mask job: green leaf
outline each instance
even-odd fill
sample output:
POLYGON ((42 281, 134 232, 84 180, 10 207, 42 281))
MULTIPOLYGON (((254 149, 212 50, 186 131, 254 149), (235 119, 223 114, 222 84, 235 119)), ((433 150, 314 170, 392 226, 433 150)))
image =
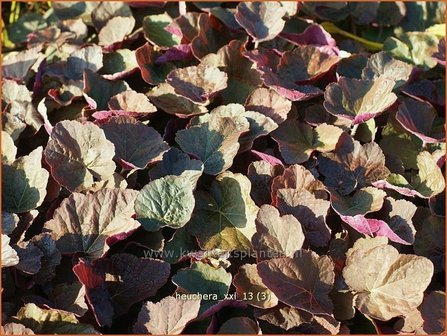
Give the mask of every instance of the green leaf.
POLYGON ((167 226, 173 228, 179 228, 185 225, 191 217, 195 202, 193 194, 193 188, 191 183, 187 178, 180 176, 169 175, 150 182, 142 189, 135 202, 135 209, 138 219, 144 228, 149 231, 156 231, 163 227, 167 226))
POLYGON ((250 111, 246 110, 243 105, 233 103, 231 104, 218 106, 208 114, 192 119, 190 125, 191 126, 205 122, 211 118, 224 118, 228 117, 241 119, 244 118, 249 122, 249 130, 242 135, 239 139, 240 147, 239 152, 247 151, 251 148, 255 139, 268 134, 279 126, 273 120, 259 112, 250 111))
POLYGON ((127 49, 121 49, 105 54, 103 60, 104 65, 102 69, 102 73, 106 74, 109 79, 113 79, 115 77, 119 77, 119 75, 124 74, 138 68, 138 64, 136 58, 135 51, 127 49))
POLYGON ((437 62, 432 56, 432 54, 438 51, 438 40, 435 35, 429 33, 419 32, 409 32, 400 36, 400 40, 394 37, 387 38, 384 43, 384 50, 389 52, 396 58, 409 63, 416 65, 424 70, 428 70, 436 66, 437 62))
POLYGON ((163 158, 161 162, 157 163, 149 172, 150 178, 154 180, 160 178, 164 176, 169 175, 181 176, 189 179, 194 189, 199 179, 203 172, 203 164, 200 160, 192 159, 185 153, 175 147, 171 147, 168 151, 163 154, 163 158))
POLYGON ((272 138, 278 143, 281 154, 287 164, 298 164, 308 161, 313 152, 317 151, 325 153, 334 150, 339 138, 343 131, 343 130, 335 126, 329 125, 325 123, 319 125, 315 128, 307 124, 294 120, 290 120, 285 122, 276 130, 272 134, 272 138))
POLYGON ((339 214, 343 216, 349 216, 364 215, 368 213, 377 211, 381 209, 383 204, 386 193, 379 189, 372 187, 365 187, 355 192, 354 196, 342 196, 335 192, 331 190, 331 204, 335 211, 339 214))
POLYGON ((28 155, 19 158, 10 164, 2 164, 2 210, 7 212, 20 213, 31 210, 41 205, 46 195, 46 191, 49 175, 48 171, 43 168, 41 164, 43 148, 39 147, 28 155))
POLYGON ((199 244, 203 249, 240 250, 247 251, 251 249, 251 239, 256 230, 255 225, 255 221, 258 209, 250 195, 251 184, 247 177, 241 174, 234 174, 230 172, 225 172, 216 177, 210 188, 209 192, 199 191, 196 194, 196 207, 190 222, 187 227, 190 233, 198 238, 199 244))
POLYGON ((39 14, 34 12, 29 12, 20 16, 19 20, 8 27, 8 34, 9 38, 14 44, 18 44, 26 42, 27 35, 37 30, 41 30, 47 26, 45 19, 39 14))
POLYGON ((32 303, 29 303, 21 308, 13 319, 14 321, 22 324, 31 329, 38 334, 100 334, 91 325, 80 323, 77 319, 74 314, 54 309, 42 309, 32 303))
POLYGON ((127 83, 121 80, 111 81, 113 80, 108 80, 88 69, 86 69, 84 73, 84 87, 83 91, 87 101, 92 108, 99 110, 107 110, 109 100, 114 96, 122 92, 130 89, 127 83))
POLYGON ((159 47, 172 47, 181 43, 181 37, 173 34, 166 30, 166 27, 172 23, 172 18, 168 14, 164 13, 163 14, 146 16, 143 21, 143 29, 145 38, 153 44, 159 47))
POLYGON ((208 308, 219 300, 222 300, 228 292, 232 278, 231 274, 226 272, 224 268, 217 268, 201 262, 195 262, 188 268, 179 270, 172 278, 173 283, 178 286, 177 293, 182 294, 206 294, 210 295, 209 300, 203 300, 201 310, 202 313, 206 308, 208 308))
POLYGON ((249 123, 246 118, 241 116, 233 117, 221 117, 216 113, 211 113, 200 119, 194 118, 186 129, 178 131, 175 139, 184 152, 195 155, 204 163, 204 172, 211 175, 216 175, 226 170, 231 166, 240 146, 238 140, 240 135, 249 130, 249 123))
POLYGON ((188 233, 186 227, 184 227, 176 230, 172 239, 165 243, 163 251, 163 259, 171 264, 177 263, 181 258, 185 257, 185 252, 194 251, 200 250, 196 238, 188 233))

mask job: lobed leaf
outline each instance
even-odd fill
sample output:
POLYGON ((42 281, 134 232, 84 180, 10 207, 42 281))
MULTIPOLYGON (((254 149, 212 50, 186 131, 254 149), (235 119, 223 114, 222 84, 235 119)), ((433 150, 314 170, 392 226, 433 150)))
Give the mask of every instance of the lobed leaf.
POLYGON ((45 158, 50 167, 53 178, 61 185, 72 191, 77 191, 87 189, 93 185, 95 179, 104 180, 110 178, 113 174, 116 167, 112 159, 115 154, 115 146, 105 136, 104 132, 97 126, 91 123, 82 124, 77 121, 70 121, 66 120, 58 123, 54 127, 44 152, 45 158))
POLYGON ((238 4, 235 15, 236 20, 256 42, 261 42, 270 40, 277 36, 283 29, 285 22, 282 18, 286 13, 286 9, 282 5, 277 2, 257 2, 245 3, 243 2, 238 4))
POLYGON ((363 313, 377 319, 386 321, 396 316, 411 312, 422 303, 423 292, 427 287, 433 274, 433 264, 426 258, 413 255, 400 254, 394 247, 386 244, 386 240, 380 240, 374 239, 360 239, 347 253, 346 266, 343 270, 343 276, 349 288, 356 293, 356 307, 363 313))
POLYGON ((123 116, 111 117, 106 123, 101 125, 101 129, 103 130, 106 137, 115 147, 115 156, 123 168, 132 169, 143 169, 152 163, 161 160, 162 154, 170 148, 164 141, 156 130, 137 121, 131 117, 123 116))
POLYGON ((208 104, 210 99, 216 95, 220 91, 227 87, 227 74, 221 71, 216 67, 204 65, 200 65, 198 66, 192 66, 171 71, 167 77, 167 83, 171 85, 176 93, 190 100, 195 103, 206 105, 208 104))
POLYGON ((328 296, 334 283, 335 275, 332 262, 329 257, 325 256, 320 257, 313 251, 300 250, 299 253, 292 258, 287 257, 268 260, 257 264, 257 268, 260 276, 265 285, 277 296, 279 300, 293 307, 298 308, 310 313, 319 314, 331 314, 333 307, 332 302, 328 296))
POLYGON ((323 105, 327 111, 335 116, 347 119, 351 121, 353 125, 363 123, 386 111, 396 101, 397 97, 392 91, 395 84, 394 80, 384 76, 381 76, 373 80, 363 80, 341 77, 338 82, 329 84, 326 88, 324 96, 325 100, 323 105))
POLYGON ((302 163, 309 160, 314 151, 325 152, 329 152, 335 149, 339 138, 343 131, 339 128, 325 123, 321 124, 315 128, 313 128, 309 125, 295 120, 290 120, 283 123, 278 129, 273 132, 272 137, 278 144, 282 156, 286 163, 291 164, 295 164, 302 163))
POLYGON ((134 326, 134 332, 139 333, 146 333, 163 335, 173 335, 180 334, 189 322, 190 321, 197 317, 200 307, 200 300, 191 300, 187 301, 168 296, 157 303, 147 302, 142 308, 138 316, 138 319, 134 326))
MULTIPOLYGON (((43 168, 41 163, 43 150, 42 147, 38 147, 27 156, 23 156, 9 163, 2 163, 2 210, 14 213, 22 213, 34 209, 42 204, 47 193, 46 189, 48 184, 49 174, 47 170, 43 168)), ((10 158, 13 155, 9 154, 10 158)))
POLYGON ((193 187, 190 181, 186 178, 181 176, 167 175, 166 177, 162 177, 148 183, 141 191, 137 197, 135 203, 135 210, 139 221, 146 230, 151 231, 156 231, 165 226, 177 229, 182 227, 190 220, 195 203, 193 192, 193 187))
POLYGON ((53 218, 45 223, 44 228, 50 231, 53 238, 56 242, 56 245, 62 254, 73 254, 77 252, 81 252, 91 259, 97 259, 104 255, 109 248, 107 243, 107 239, 118 234, 128 234, 133 230, 141 226, 137 221, 131 218, 134 213, 134 204, 139 192, 129 189, 103 189, 91 194, 85 195, 78 193, 73 193, 61 203, 58 209, 55 210, 53 218))
POLYGON ((231 251, 236 250, 247 251, 251 249, 251 239, 256 230, 255 227, 255 220, 258 210, 258 208, 250 197, 251 182, 243 174, 234 174, 230 172, 224 172, 216 177, 210 188, 209 192, 201 191, 197 191, 195 195, 196 201, 196 206, 191 220, 188 224, 187 229, 192 235, 196 236, 201 247, 208 250, 217 248, 231 251))

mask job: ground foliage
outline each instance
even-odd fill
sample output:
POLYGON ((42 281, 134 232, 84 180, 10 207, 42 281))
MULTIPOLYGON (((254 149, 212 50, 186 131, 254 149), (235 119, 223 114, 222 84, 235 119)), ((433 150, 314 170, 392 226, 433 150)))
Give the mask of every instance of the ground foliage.
POLYGON ((445 331, 445 117, 445 3, 214 2, 79 2, 23 3, 3 3, 2 122, 2 327, 5 334, 141 333, 145 334, 262 333, 352 334, 399 333, 437 334, 445 331), (183 300, 189 294, 201 294, 201 300, 183 300))

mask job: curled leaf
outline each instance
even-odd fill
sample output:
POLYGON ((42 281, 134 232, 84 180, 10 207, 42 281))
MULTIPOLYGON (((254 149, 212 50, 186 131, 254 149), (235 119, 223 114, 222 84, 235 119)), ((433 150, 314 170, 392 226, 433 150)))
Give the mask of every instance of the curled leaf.
POLYGON ((283 29, 285 22, 282 18, 286 13, 286 11, 283 6, 277 2, 251 2, 247 3, 243 2, 238 4, 235 15, 236 20, 257 43, 270 40, 277 36, 283 29))
POLYGON ((400 105, 395 119, 401 124, 403 128, 415 135, 425 143, 436 143, 445 140, 444 120, 440 120, 437 116, 437 112, 430 103, 423 101, 407 98, 400 105))
POLYGON ((335 116, 351 120, 353 125, 359 124, 367 121, 382 113, 392 105, 396 101, 397 97, 392 91, 395 84, 394 80, 382 76, 372 80, 363 80, 341 77, 338 82, 329 84, 326 88, 324 96, 325 100, 324 105, 327 111, 335 116))
POLYGON ((202 105, 197 104, 186 98, 182 96, 176 94, 174 88, 170 85, 166 83, 162 83, 148 92, 148 96, 152 103, 156 105, 160 109, 169 114, 175 115, 181 118, 187 118, 191 116, 203 114, 208 111, 206 107, 202 105))
POLYGON ((365 68, 363 68, 362 75, 362 79, 373 80, 382 76, 387 77, 395 81, 394 89, 398 88, 405 84, 408 80, 411 74, 413 67, 407 63, 397 60, 392 57, 386 52, 378 52, 380 53, 373 54, 368 60, 365 68))
POLYGON ((334 65, 338 63, 339 58, 321 51, 317 48, 313 46, 301 46, 283 54, 277 68, 277 74, 283 79, 289 82, 305 84, 303 83, 314 81, 328 72, 334 65))
POLYGON ((271 187, 275 177, 280 174, 284 172, 284 167, 280 164, 272 165, 270 162, 262 161, 254 161, 249 165, 247 175, 252 185, 251 196, 258 206, 267 203, 272 203, 271 192, 271 187))
POLYGON ((156 64, 156 60, 162 55, 158 51, 154 50, 154 47, 147 43, 135 50, 136 59, 141 72, 142 77, 144 81, 150 84, 155 85, 165 82, 166 76, 176 67, 172 64, 168 63, 161 64, 156 64))
POLYGON ((296 164, 290 166, 285 169, 281 175, 274 177, 271 186, 271 192, 272 204, 275 205, 277 204, 277 194, 280 189, 294 189, 298 191, 302 190, 306 190, 314 194, 318 198, 323 199, 327 199, 327 194, 324 188, 323 183, 314 176, 311 172, 301 165, 296 164))
POLYGON ((106 110, 108 107, 108 103, 111 98, 116 95, 129 89, 127 83, 121 80, 112 81, 106 79, 100 75, 95 73, 89 69, 84 70, 84 85, 83 92, 85 97, 91 108, 99 110, 106 110))
POLYGON ((151 104, 147 96, 141 93, 131 90, 127 90, 116 95, 111 98, 108 103, 108 107, 112 110, 120 110, 137 113, 138 115, 145 116, 156 111, 157 110, 155 106, 151 104))
POLYGON ((219 70, 218 68, 204 65, 197 66, 192 66, 171 71, 167 77, 167 81, 174 89, 176 93, 196 103, 206 105, 209 103, 210 99, 216 95, 220 91, 227 87, 227 74, 219 70))
POLYGON ((269 117, 279 125, 287 119, 287 116, 292 107, 291 101, 285 98, 280 95, 274 90, 266 88, 258 88, 251 92, 251 94, 247 98, 245 105, 246 110, 254 111, 261 113, 266 116, 269 117))
POLYGON ((203 13, 199 15, 197 23, 198 29, 198 34, 191 40, 192 52, 196 58, 200 59, 209 54, 217 52, 221 48, 226 45, 232 40, 237 39, 245 39, 242 35, 230 30, 220 21, 213 15, 207 13, 203 13))
POLYGON ((156 130, 137 121, 131 117, 124 116, 120 116, 109 119, 107 123, 100 125, 107 139, 115 145, 115 156, 124 168, 139 169, 144 169, 149 164, 160 160, 164 152, 168 150, 169 146, 164 142, 159 134, 156 130))
POLYGON ((209 54, 202 59, 201 64, 217 67, 224 71, 228 75, 227 87, 220 93, 223 103, 239 103, 243 104, 252 91, 261 85, 262 81, 258 72, 253 67, 253 62, 242 55, 246 50, 244 43, 238 40, 233 40, 227 45, 218 50, 216 54, 209 54))
POLYGON ((277 198, 276 203, 281 214, 291 214, 301 223, 306 238, 312 246, 324 246, 328 244, 331 236, 331 232, 329 228, 326 224, 326 217, 330 206, 330 202, 323 199, 316 198, 314 194, 304 189, 279 189, 277 193, 277 198))
POLYGON ((204 122, 212 118, 221 118, 223 120, 228 117, 236 118, 242 121, 244 117, 249 123, 249 130, 239 138, 240 145, 239 152, 247 151, 251 148, 255 139, 268 134, 279 126, 274 121, 268 117, 260 113, 252 111, 246 111, 242 105, 238 104, 228 104, 219 106, 212 110, 209 115, 205 115, 197 118, 192 119, 190 125, 193 125, 197 123, 204 122))
POLYGON ((85 69, 88 69, 96 73, 103 65, 103 56, 101 48, 97 45, 93 45, 78 50, 74 52, 68 57, 66 66, 64 70, 64 75, 68 78, 74 80, 79 80, 83 79, 83 74, 85 69))

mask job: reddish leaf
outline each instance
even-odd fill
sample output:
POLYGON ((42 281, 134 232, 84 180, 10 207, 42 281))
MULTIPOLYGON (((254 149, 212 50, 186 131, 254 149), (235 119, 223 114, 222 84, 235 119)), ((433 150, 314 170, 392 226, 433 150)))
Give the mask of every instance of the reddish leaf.
POLYGON ((425 143, 437 143, 445 140, 444 120, 440 120, 437 116, 437 112, 430 103, 418 100, 407 98, 400 105, 395 119, 408 131, 412 133, 422 140, 425 143))
POLYGON ((275 293, 279 300, 291 306, 316 314, 328 314, 332 313, 333 306, 329 296, 331 290, 335 279, 334 266, 329 257, 325 256, 319 256, 313 251, 300 250, 293 258, 283 258, 273 259, 261 262, 257 266, 259 274, 266 286, 275 293))

